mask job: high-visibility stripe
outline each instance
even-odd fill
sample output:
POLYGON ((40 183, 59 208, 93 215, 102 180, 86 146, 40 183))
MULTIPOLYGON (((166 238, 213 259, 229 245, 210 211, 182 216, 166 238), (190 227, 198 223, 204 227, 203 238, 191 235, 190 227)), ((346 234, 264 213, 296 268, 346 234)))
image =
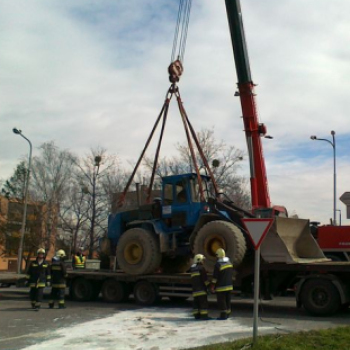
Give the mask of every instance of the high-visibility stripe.
POLYGON ((200 291, 196 292, 193 292, 192 295, 194 297, 205 295, 206 295, 208 294, 204 291, 200 291))
POLYGON ((208 314, 208 310, 201 310, 200 313, 200 315, 207 315, 208 314))
POLYGON ((216 292, 221 292, 233 290, 233 287, 231 286, 221 286, 223 287, 218 287, 216 288, 216 292))
POLYGON ((211 282, 207 280, 206 282, 205 280, 205 284, 207 287, 210 283, 211 282))
POLYGON ((200 276, 200 273, 198 272, 193 273, 191 274, 191 278, 196 276, 200 276))
POLYGON ((220 267, 220 271, 221 271, 228 268, 233 268, 233 267, 230 263, 229 265, 225 265, 220 267))
POLYGON ((37 288, 45 287, 47 285, 44 283, 38 283, 37 286, 37 288))
POLYGON ((214 285, 217 281, 217 279, 212 279, 212 283, 214 283, 214 285))
POLYGON ((62 270, 61 266, 54 266, 54 264, 51 268, 52 271, 61 271, 62 270))

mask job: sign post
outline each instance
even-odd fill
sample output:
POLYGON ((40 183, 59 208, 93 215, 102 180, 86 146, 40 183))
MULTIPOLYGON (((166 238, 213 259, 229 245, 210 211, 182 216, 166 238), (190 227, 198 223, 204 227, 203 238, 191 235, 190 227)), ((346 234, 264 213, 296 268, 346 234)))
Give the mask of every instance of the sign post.
POLYGON ((258 321, 259 299, 260 273, 260 248, 261 244, 271 227, 273 223, 273 219, 269 218, 265 219, 252 218, 242 219, 244 225, 255 249, 255 254, 254 277, 254 300, 253 323, 253 344, 255 344, 257 340, 258 332, 258 321))

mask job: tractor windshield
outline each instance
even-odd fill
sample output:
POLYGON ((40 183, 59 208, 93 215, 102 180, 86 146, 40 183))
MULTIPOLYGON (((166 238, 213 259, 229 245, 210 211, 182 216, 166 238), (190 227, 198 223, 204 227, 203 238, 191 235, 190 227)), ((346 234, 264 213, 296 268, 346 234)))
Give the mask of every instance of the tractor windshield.
MULTIPOLYGON (((194 202, 200 202, 200 191, 199 187, 198 180, 197 178, 192 178, 190 181, 191 195, 193 203, 194 202)), ((210 191, 210 187, 207 179, 206 178, 202 178, 202 182, 204 194, 204 198, 205 202, 207 202, 209 197, 211 197, 210 191)))

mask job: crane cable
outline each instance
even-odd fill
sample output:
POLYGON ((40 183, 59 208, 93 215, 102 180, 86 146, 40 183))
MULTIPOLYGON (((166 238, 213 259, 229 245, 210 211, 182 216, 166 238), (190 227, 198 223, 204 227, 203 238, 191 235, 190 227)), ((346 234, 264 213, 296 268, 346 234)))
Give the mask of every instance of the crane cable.
POLYGON ((192 0, 180 0, 177 21, 174 36, 172 52, 171 57, 171 62, 168 69, 169 75, 169 79, 171 83, 176 83, 178 82, 183 71, 183 64, 186 46, 189 22, 192 2, 192 0))
POLYGON ((171 58, 172 63, 176 59, 180 60, 183 64, 187 38, 188 29, 190 14, 191 10, 192 0, 180 0, 179 5, 178 16, 176 26, 173 43, 172 53, 171 58), (180 32, 180 37, 178 36, 180 32), (177 57, 175 56, 177 52, 177 57))

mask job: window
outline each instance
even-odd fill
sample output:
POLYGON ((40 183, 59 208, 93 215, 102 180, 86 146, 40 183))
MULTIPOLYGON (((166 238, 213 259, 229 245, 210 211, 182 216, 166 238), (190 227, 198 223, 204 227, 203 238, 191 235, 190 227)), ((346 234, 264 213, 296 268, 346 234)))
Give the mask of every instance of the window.
POLYGON ((164 205, 171 205, 173 201, 173 188, 172 184, 165 184, 164 189, 164 205))
POLYGON ((178 181, 176 184, 176 194, 177 202, 184 203, 187 201, 186 188, 186 183, 181 182, 183 181, 178 181))

